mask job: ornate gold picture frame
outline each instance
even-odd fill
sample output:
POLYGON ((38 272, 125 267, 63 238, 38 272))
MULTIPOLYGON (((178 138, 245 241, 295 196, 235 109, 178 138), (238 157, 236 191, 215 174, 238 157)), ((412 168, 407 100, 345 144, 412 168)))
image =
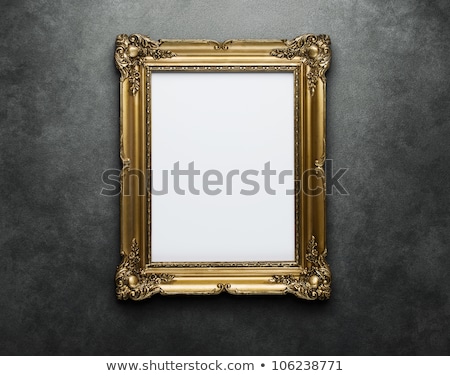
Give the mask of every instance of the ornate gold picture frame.
MULTIPOLYGON (((331 273, 326 261, 325 178, 324 167, 325 159, 326 89, 325 74, 331 61, 330 38, 326 35, 303 35, 291 40, 229 40, 222 42, 207 40, 153 40, 141 34, 123 35, 116 38, 115 62, 120 74, 120 154, 123 164, 121 175, 121 262, 115 275, 117 299, 141 300, 156 294, 217 294, 224 292, 235 294, 293 294, 300 298, 311 300, 330 298, 331 273), (261 77, 262 87, 280 88, 289 98, 289 106, 282 103, 264 106, 260 104, 242 106, 236 119, 250 119, 267 110, 271 118, 284 120, 266 122, 267 134, 255 124, 250 124, 256 132, 244 131, 247 122, 231 127, 234 139, 239 140, 241 129, 251 147, 253 133, 261 144, 258 153, 263 154, 266 147, 275 155, 284 155, 287 162, 292 161, 292 199, 282 199, 273 207, 293 214, 285 219, 287 226, 279 225, 285 221, 269 211, 264 212, 268 221, 279 227, 277 234, 282 239, 288 233, 285 249, 292 253, 292 257, 278 256, 277 242, 268 247, 270 253, 267 258, 256 256, 250 259, 248 255, 257 254, 270 239, 270 228, 254 232, 266 236, 261 243, 254 242, 241 222, 239 229, 249 249, 255 244, 254 251, 246 256, 227 256, 226 250, 216 251, 224 244, 235 244, 227 226, 216 226, 219 235, 208 235, 217 242, 207 243, 208 255, 188 257, 189 249, 196 249, 203 236, 192 233, 194 228, 188 219, 181 223, 178 217, 188 217, 182 206, 173 205, 174 200, 158 201, 152 190, 152 168, 161 158, 163 152, 169 156, 174 144, 162 145, 161 131, 172 126, 171 120, 183 106, 184 100, 167 104, 167 108, 161 110, 161 104, 178 90, 177 81, 209 75, 205 85, 220 77, 225 78, 220 85, 240 85, 240 81, 249 83, 237 89, 236 94, 248 87, 242 98, 258 95, 261 90, 254 88, 253 79, 261 77), (189 244, 189 238, 178 239, 185 223, 193 243, 189 244), (183 256, 164 256, 164 249, 173 249, 183 256), (291 137, 289 144, 277 136, 278 132, 291 137), (167 220, 163 215, 167 209, 176 214, 167 220), (278 143, 277 149, 271 149, 270 139, 278 143), (277 77, 282 77, 285 83, 277 87, 277 77), (245 114, 245 108, 253 108, 253 113, 245 114), (165 230, 157 226, 165 220, 165 230), (164 96, 156 91, 166 89, 164 96), (172 81, 163 81, 170 76, 172 81)), ((223 120, 237 103, 234 95, 223 95, 222 88, 209 95, 202 88, 198 98, 221 98, 215 108, 196 102, 195 116, 187 114, 185 120, 177 126, 188 132, 190 127, 201 139, 202 145, 210 145, 210 141, 222 152, 208 151, 216 158, 228 159, 238 146, 228 145, 229 153, 219 148, 222 137, 230 141, 225 131, 207 132, 203 137, 196 118, 204 112, 223 120), (220 132, 221 136, 208 140, 220 132)), ((187 148, 199 149, 198 144, 185 136, 183 141, 187 148)), ((275 101, 279 96, 274 89, 268 89, 269 102, 275 101)), ((184 98, 195 101, 196 95, 189 95, 184 98)), ((185 88, 196 87, 196 84, 186 83, 185 88)), ((209 218, 204 218, 205 227, 209 226, 209 218)), ((182 110, 188 112, 192 105, 188 105, 182 110)), ((196 195, 195 200, 202 200, 201 195, 196 195)), ((220 218, 220 210, 213 209, 220 218)), ((238 207, 236 218, 241 215, 238 207)), ((262 216, 254 215, 255 220, 262 216)))

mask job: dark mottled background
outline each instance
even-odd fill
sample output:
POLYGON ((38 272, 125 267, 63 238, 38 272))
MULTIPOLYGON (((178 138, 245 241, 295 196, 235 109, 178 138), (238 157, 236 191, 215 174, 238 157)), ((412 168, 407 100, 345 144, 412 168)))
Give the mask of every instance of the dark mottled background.
POLYGON ((450 181, 447 164, 450 137, 449 84, 449 1, 243 1, 1 1, 0 24, 0 129, 1 165, 0 354, 71 355, 175 355, 244 354, 437 355, 450 354, 450 242, 450 181), (147 34, 154 38, 204 38, 222 40, 233 38, 291 38, 304 33, 327 33, 332 37, 333 58, 328 77, 328 157, 334 159, 334 168, 349 167, 349 171, 341 180, 351 195, 328 197, 328 257, 334 276, 332 300, 325 302, 308 302, 289 297, 256 296, 156 297, 140 303, 116 301, 114 290, 114 272, 119 260, 119 199, 100 196, 102 170, 119 167, 119 76, 113 61, 115 35, 135 32, 147 34))

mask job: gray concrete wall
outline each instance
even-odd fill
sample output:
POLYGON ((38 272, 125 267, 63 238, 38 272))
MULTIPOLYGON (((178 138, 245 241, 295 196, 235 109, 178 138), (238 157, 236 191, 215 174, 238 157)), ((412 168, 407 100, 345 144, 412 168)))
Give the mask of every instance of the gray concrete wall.
POLYGON ((202 355, 263 354, 284 355, 379 355, 450 354, 449 224, 450 214, 448 159, 450 134, 449 109, 449 6, 447 1, 211 1, 39 1, 2 1, 0 16, 0 154, 1 175, 0 290, 0 354, 40 355, 202 355), (333 58, 328 77, 328 157, 334 159, 334 167, 350 168, 341 180, 350 194, 328 196, 328 257, 334 276, 332 300, 325 302, 308 302, 289 297, 256 296, 156 297, 140 303, 115 301, 114 272, 119 260, 119 199, 100 196, 102 170, 119 167, 119 76, 113 61, 115 35, 138 32, 150 35, 153 39, 186 38, 228 39, 233 38, 291 38, 304 33, 327 33, 332 37, 333 58))

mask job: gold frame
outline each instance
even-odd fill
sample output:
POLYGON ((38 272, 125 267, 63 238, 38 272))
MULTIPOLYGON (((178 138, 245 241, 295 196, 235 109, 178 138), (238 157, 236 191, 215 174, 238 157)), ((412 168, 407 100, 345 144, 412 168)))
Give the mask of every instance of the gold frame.
POLYGON ((122 261, 116 271, 116 293, 118 299, 142 300, 158 293, 165 295, 178 294, 217 294, 224 292, 235 294, 283 294, 290 293, 300 298, 311 300, 330 298, 331 273, 326 261, 325 176, 323 165, 325 161, 326 87, 325 74, 329 66, 331 55, 330 40, 327 35, 303 35, 291 40, 229 40, 222 42, 207 40, 153 40, 141 34, 128 35, 122 34, 116 38, 115 63, 120 72, 120 154, 123 164, 121 175, 121 186, 128 185, 130 194, 121 193, 121 251, 122 261), (150 170, 151 162, 151 100, 150 96, 151 72, 157 70, 198 71, 267 71, 288 70, 294 72, 295 100, 295 182, 296 186, 295 207, 295 229, 296 261, 284 263, 275 262, 221 263, 150 263, 149 248, 151 241, 151 197, 147 187, 145 196, 138 194, 141 188, 135 179, 129 179, 129 173, 134 170, 145 171, 150 170))

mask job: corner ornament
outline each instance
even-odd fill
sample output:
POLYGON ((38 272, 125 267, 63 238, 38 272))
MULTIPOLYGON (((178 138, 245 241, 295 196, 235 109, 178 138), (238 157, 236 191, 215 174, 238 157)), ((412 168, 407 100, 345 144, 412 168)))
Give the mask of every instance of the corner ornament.
POLYGON ((172 281, 174 277, 173 275, 165 274, 146 274, 140 266, 139 248, 136 239, 132 239, 131 251, 127 254, 123 251, 121 251, 122 260, 121 264, 117 267, 116 275, 115 279, 116 283, 116 294, 118 299, 123 300, 131 299, 132 300, 142 300, 162 292, 160 284, 172 281))
POLYGON ((164 50, 159 48, 162 42, 158 41, 154 41, 144 35, 138 34, 133 34, 129 36, 125 34, 119 34, 116 39, 115 62, 121 74, 121 81, 122 81, 128 78, 130 82, 130 90, 133 96, 139 91, 140 85, 140 76, 139 67, 143 64, 145 57, 149 56, 156 60, 177 56, 169 50, 164 50))
POLYGON ((300 298, 311 300, 325 300, 330 298, 331 290, 331 274, 329 266, 325 260, 327 253, 326 248, 320 255, 317 249, 317 244, 313 235, 311 239, 308 243, 306 256, 306 260, 311 263, 311 267, 303 270, 298 278, 291 275, 276 275, 271 278, 269 282, 287 285, 286 286, 285 293, 291 293, 300 298))
POLYGON ((299 57, 301 62, 309 66, 310 70, 307 74, 308 85, 311 95, 314 95, 318 80, 320 77, 325 84, 326 81, 325 74, 329 67, 331 58, 330 39, 328 35, 321 34, 321 35, 306 34, 289 41, 285 41, 287 48, 281 49, 275 49, 271 51, 271 55, 280 58, 285 58, 289 60, 299 57))

